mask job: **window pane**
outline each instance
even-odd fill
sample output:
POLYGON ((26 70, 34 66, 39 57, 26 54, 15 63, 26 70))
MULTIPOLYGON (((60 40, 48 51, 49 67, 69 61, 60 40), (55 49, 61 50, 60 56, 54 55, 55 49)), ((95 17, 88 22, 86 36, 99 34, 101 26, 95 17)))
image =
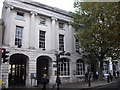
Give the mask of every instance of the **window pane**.
POLYGON ((60 65, 60 75, 62 76, 66 76, 70 75, 69 71, 70 73, 69 68, 69 61, 64 58, 63 58, 59 61, 62 62, 58 65, 60 65))
POLYGON ((40 20, 40 24, 45 24, 45 18, 42 18, 41 16, 40 20))
POLYGON ((20 12, 17 12, 17 19, 24 19, 24 13, 20 12))
POLYGON ((39 48, 45 48, 45 31, 40 31, 39 34, 39 48))
POLYGON ((79 60, 76 62, 76 69, 77 75, 84 75, 84 63, 79 60))
POLYGON ((59 50, 64 51, 64 35, 61 35, 60 33, 59 38, 59 50))
POLYGON ((64 23, 60 22, 59 23, 59 28, 64 28, 64 23))
POLYGON ((22 35, 23 27, 17 26, 16 27, 15 40, 15 45, 22 45, 22 35))

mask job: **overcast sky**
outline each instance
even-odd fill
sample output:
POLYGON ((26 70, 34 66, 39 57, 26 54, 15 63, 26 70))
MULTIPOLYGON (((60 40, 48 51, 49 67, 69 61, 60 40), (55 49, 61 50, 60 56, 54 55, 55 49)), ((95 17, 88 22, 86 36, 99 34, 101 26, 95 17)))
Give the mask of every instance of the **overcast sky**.
MULTIPOLYGON (((68 11, 74 11, 73 5, 74 1, 75 0, 31 0, 34 1, 39 2, 50 6, 55 7, 68 11)), ((0 16, 1 14, 3 3, 4 0, 0 0, 0 16)))

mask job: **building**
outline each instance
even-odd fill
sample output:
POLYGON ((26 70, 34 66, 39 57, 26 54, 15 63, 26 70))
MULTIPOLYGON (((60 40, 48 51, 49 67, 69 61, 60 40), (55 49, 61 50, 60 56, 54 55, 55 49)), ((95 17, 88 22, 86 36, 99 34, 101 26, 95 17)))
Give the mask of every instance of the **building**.
POLYGON ((44 73, 48 75, 51 84, 55 82, 56 76, 56 69, 57 71, 56 62, 56 53, 58 52, 65 51, 66 55, 60 55, 59 68, 59 72, 62 82, 63 83, 70 82, 74 82, 81 81, 84 76, 84 75, 87 65, 85 66, 84 60, 82 60, 80 55, 76 52, 79 48, 78 46, 79 44, 77 40, 75 40, 74 33, 74 28, 69 24, 72 20, 72 18, 69 12, 53 7, 52 7, 39 3, 28 0, 18 0, 20 1, 14 0, 6 0, 4 1, 2 17, 5 24, 4 36, 3 43, 3 48, 6 48, 9 52, 10 50, 9 55, 8 62, 4 63, 2 63, 2 76, 3 82, 4 82, 9 86, 18 86, 22 85, 31 86, 35 84, 35 81, 38 86, 41 82, 41 78, 44 73))

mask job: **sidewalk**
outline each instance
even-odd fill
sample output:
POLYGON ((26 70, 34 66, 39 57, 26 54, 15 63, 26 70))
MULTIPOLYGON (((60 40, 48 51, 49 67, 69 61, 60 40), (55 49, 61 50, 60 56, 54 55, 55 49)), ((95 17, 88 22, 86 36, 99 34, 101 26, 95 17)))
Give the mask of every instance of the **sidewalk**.
MULTIPOLYGON (((105 85, 111 84, 111 83, 115 83, 118 82, 114 80, 111 82, 111 80, 109 84, 108 82, 107 84, 107 80, 101 80, 103 81, 95 80, 93 81, 91 81, 91 87, 88 86, 88 82, 83 82, 85 81, 73 83, 66 83, 59 85, 59 88, 62 89, 67 89, 65 90, 70 89, 84 89, 85 90, 86 89, 99 87, 105 85)), ((30 89, 34 90, 32 89, 36 90, 37 88, 37 90, 43 87, 44 86, 40 85, 36 87, 16 87, 17 90, 17 88, 21 89, 19 88, 24 88, 26 90, 30 89)), ((53 90, 56 90, 57 87, 53 88, 55 89, 51 88, 54 86, 49 84, 48 83, 47 88, 51 89, 50 88, 53 90)), ((13 89, 15 89, 15 87, 11 87, 11 89, 10 88, 8 90, 10 89, 10 90, 13 89)))
POLYGON ((111 83, 107 83, 107 80, 103 80, 101 81, 97 80, 95 81, 91 81, 91 87, 88 86, 88 82, 81 82, 75 83, 71 83, 67 84, 69 83, 65 84, 61 84, 60 87, 61 88, 92 88, 105 85, 117 82, 115 81, 110 82, 112 81, 109 82, 111 83))

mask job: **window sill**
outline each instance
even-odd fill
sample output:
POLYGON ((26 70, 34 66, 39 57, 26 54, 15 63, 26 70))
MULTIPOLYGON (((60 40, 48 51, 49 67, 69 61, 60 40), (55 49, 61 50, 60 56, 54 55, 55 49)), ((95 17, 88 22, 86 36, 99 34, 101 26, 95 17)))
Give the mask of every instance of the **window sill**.
POLYGON ((59 76, 65 78, 69 78, 71 76, 59 76))
POLYGON ((39 23, 39 25, 46 26, 48 25, 39 23))
POLYGON ((59 28, 58 29, 66 31, 65 30, 64 28, 59 28))
POLYGON ((14 18, 17 20, 24 21, 26 20, 24 19, 14 18))
POLYGON ((80 77, 85 77, 85 75, 75 75, 79 78, 80 77))

